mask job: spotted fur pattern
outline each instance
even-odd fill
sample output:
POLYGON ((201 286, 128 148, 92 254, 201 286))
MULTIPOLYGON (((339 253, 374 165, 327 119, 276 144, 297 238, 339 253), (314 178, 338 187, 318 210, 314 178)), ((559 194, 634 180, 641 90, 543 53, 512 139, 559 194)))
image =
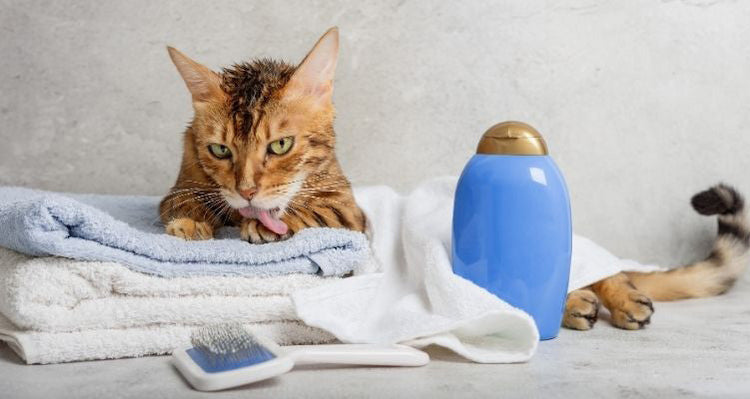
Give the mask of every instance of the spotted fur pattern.
POLYGON ((160 212, 168 233, 188 239, 207 239, 212 237, 216 229, 226 225, 240 225, 243 238, 256 244, 285 238, 307 227, 338 227, 364 232, 366 220, 354 200, 349 181, 345 177, 335 156, 334 109, 331 99, 333 74, 338 46, 338 34, 335 28, 326 33, 298 67, 268 58, 238 64, 216 73, 171 48, 169 53, 193 96, 194 118, 185 132, 182 163, 176 183, 161 203, 160 212), (268 210, 287 225, 289 232, 283 235, 276 234, 254 219, 243 218, 237 210, 248 206, 268 210), (292 148, 282 156, 269 151, 270 143, 283 138, 293 138, 292 148), (223 145, 231 151, 230 159, 218 159, 208 148, 213 144, 223 145))

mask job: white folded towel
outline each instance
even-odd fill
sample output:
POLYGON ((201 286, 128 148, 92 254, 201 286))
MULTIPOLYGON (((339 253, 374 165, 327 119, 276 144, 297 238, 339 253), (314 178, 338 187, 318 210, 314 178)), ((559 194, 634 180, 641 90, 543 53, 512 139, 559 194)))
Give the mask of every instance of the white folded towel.
POLYGON ((169 323, 184 324, 199 324, 234 321, 243 322, 260 322, 293 320, 297 319, 288 294, 297 290, 325 284, 336 278, 301 274, 273 277, 224 277, 220 276, 161 278, 136 272, 117 263, 77 261, 59 257, 31 257, 0 247, 0 311, 19 328, 45 331, 68 331, 109 328, 119 328, 169 323))
POLYGON ((220 276, 165 278, 138 273, 117 263, 78 261, 55 257, 31 257, 0 247, 0 311, 5 317, 0 320, 0 340, 7 340, 27 363, 44 363, 169 353, 174 347, 189 344, 189 332, 194 326, 225 322, 241 322, 281 343, 296 344, 331 342, 334 338, 324 331, 303 325, 296 316, 289 295, 296 290, 324 285, 339 278, 300 274, 265 278, 220 276))
MULTIPOLYGON (((0 316, 0 341, 5 341, 27 364, 43 364, 100 359, 114 359, 128 357, 169 354, 177 347, 190 346, 190 334, 196 326, 180 324, 163 324, 115 329, 96 329, 67 332, 50 332, 19 329, 4 317, 0 316)), ((318 344, 334 342, 335 338, 325 331, 307 326, 299 321, 274 321, 265 323, 246 323, 245 327, 282 345, 307 344, 318 344)))
MULTIPOLYGON (((452 207, 456 178, 441 178, 426 182, 409 195, 402 197, 386 186, 355 190, 355 196, 371 222, 372 250, 385 272, 344 279, 327 285, 296 292, 292 295, 298 315, 306 323, 329 331, 342 341, 367 343, 398 342, 419 347, 435 344, 446 347, 473 361, 499 363, 527 361, 533 354, 538 344, 538 333, 531 317, 470 282, 452 273, 450 257, 452 207)), ((577 289, 623 270, 654 270, 637 262, 619 259, 589 240, 575 235, 573 242, 573 257, 569 290, 577 289)))

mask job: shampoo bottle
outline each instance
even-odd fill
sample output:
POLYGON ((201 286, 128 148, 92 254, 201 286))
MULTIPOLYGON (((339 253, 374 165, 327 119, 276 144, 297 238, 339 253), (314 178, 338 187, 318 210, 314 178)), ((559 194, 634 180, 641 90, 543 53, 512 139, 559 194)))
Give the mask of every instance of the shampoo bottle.
POLYGON ((548 153, 546 143, 540 134, 529 125, 518 122, 504 122, 491 127, 481 138, 476 153, 467 164, 459 180, 455 196, 452 237, 452 262, 454 272, 484 288, 510 304, 529 313, 535 321, 542 340, 556 337, 560 328, 566 298, 570 269, 572 237, 570 202, 563 176, 548 153))

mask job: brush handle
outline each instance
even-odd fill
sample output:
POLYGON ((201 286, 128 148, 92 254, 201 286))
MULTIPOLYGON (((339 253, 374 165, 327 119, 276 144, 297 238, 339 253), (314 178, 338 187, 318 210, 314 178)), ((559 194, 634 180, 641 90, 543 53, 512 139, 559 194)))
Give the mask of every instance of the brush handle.
POLYGON ((286 346, 282 348, 293 360, 296 365, 313 364, 369 365, 374 366, 423 366, 429 362, 429 357, 426 353, 411 347, 397 344, 391 345, 363 344, 333 344, 331 345, 310 345, 286 346))

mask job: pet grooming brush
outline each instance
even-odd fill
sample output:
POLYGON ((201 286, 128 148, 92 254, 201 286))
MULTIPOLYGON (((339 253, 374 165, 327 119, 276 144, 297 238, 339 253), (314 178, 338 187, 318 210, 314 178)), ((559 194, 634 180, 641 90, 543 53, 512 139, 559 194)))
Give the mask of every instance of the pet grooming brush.
POLYGON ((173 363, 195 389, 203 391, 215 391, 248 384, 278 376, 291 370, 295 365, 306 364, 337 364, 383 366, 423 366, 429 362, 429 356, 422 351, 403 345, 345 344, 294 346, 280 347, 274 342, 252 334, 239 324, 228 324, 205 327, 194 332, 191 339, 193 347, 175 350, 173 354, 173 363))

